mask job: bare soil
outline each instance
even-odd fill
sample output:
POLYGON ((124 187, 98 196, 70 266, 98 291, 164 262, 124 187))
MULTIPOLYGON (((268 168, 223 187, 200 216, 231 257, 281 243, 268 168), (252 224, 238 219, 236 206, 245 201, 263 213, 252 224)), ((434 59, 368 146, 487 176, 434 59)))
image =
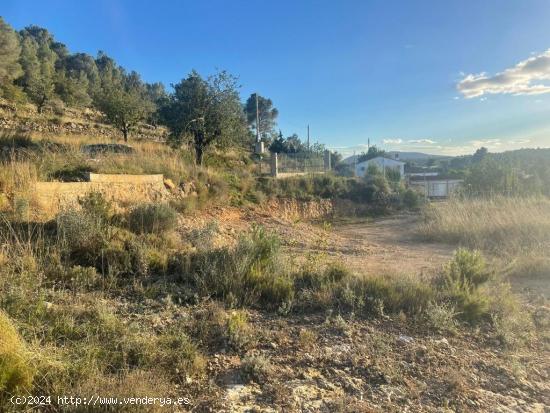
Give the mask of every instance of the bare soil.
MULTIPOLYGON (((365 319, 343 318, 334 314, 294 314, 283 316, 273 313, 249 311, 250 322, 256 332, 259 344, 242 355, 223 350, 209 357, 208 372, 212 382, 211 395, 195 401, 196 411, 245 412, 456 412, 550 412, 550 348, 547 342, 535 342, 516 350, 504 349, 488 332, 466 328, 453 333, 432 331, 404 317, 365 319), (268 366, 263 378, 251 379, 243 374, 242 361, 249 356, 260 357, 268 366)), ((402 215, 374 220, 349 220, 324 223, 322 219, 313 224, 298 218, 283 217, 268 208, 247 211, 224 208, 183 220, 181 230, 186 231, 218 221, 221 244, 233 242, 236 235, 254 224, 260 224, 279 234, 286 252, 296 261, 310 254, 340 259, 357 272, 377 274, 435 274, 453 254, 454 246, 422 242, 415 236, 414 231, 421 217, 413 215, 402 215)))

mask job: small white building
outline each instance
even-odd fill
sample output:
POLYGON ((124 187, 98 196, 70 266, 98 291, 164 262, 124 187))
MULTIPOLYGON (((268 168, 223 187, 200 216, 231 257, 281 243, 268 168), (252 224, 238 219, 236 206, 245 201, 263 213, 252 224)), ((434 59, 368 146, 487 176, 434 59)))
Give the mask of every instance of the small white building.
POLYGON ((416 176, 409 178, 409 186, 429 198, 447 198, 459 189, 463 183, 463 179, 450 179, 438 176, 416 176))
POLYGON ((374 166, 384 174, 385 174, 387 170, 391 169, 399 172, 402 179, 405 175, 404 170, 405 166, 405 162, 399 160, 381 156, 376 157, 356 164, 355 169, 355 175, 359 177, 363 177, 368 174, 369 166, 374 166))

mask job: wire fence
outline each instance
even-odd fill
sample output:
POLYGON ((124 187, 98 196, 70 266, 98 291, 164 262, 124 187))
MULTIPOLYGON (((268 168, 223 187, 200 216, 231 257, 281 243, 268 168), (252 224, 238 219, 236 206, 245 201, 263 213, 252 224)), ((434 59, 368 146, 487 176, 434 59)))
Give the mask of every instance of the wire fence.
POLYGON ((326 168, 324 160, 323 154, 311 153, 300 153, 290 154, 282 153, 278 155, 278 173, 308 173, 325 172, 326 168))

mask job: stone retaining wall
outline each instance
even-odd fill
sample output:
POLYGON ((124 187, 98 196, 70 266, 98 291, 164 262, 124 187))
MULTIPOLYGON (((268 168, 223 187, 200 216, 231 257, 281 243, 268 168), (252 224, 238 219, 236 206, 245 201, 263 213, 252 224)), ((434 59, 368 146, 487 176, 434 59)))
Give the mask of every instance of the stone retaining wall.
POLYGON ((169 200, 170 193, 165 188, 162 175, 114 175, 90 174, 90 182, 37 182, 35 187, 34 198, 39 214, 46 217, 52 217, 61 209, 77 205, 79 199, 93 192, 99 192, 107 199, 121 206, 127 205, 138 202, 159 202, 169 200))

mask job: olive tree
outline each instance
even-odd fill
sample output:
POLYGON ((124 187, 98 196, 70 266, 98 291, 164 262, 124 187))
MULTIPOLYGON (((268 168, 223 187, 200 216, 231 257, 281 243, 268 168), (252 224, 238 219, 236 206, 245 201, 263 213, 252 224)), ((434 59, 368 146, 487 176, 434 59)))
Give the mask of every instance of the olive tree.
POLYGON ((177 84, 173 85, 174 91, 161 111, 162 120, 170 128, 172 141, 180 144, 187 139, 191 141, 195 151, 196 163, 202 166, 204 151, 212 145, 222 145, 237 142, 247 137, 246 123, 239 96, 236 78, 224 71, 219 72, 205 79, 200 76, 196 71, 192 71, 188 76, 177 84))
POLYGON ((140 122, 146 119, 154 110, 154 106, 136 90, 126 90, 122 88, 115 88, 106 92, 98 99, 97 106, 105 115, 108 121, 123 133, 124 141, 127 142, 130 131, 140 122))

